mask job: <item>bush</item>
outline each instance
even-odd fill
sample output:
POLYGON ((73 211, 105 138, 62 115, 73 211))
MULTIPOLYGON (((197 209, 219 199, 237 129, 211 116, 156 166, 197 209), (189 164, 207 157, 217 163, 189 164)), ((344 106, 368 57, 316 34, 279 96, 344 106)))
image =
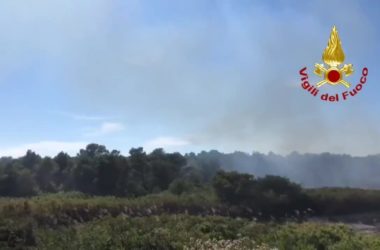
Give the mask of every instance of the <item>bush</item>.
POLYGON ((55 230, 40 230, 38 234, 39 244, 38 249, 155 249, 228 249, 232 250, 243 249, 270 250, 274 249, 289 250, 368 250, 374 250, 379 249, 380 240, 375 236, 362 236, 342 225, 317 224, 309 223, 280 225, 272 223, 262 224, 243 219, 234 219, 222 217, 205 217, 178 215, 164 215, 159 217, 123 218, 107 218, 89 223, 75 228, 62 228, 55 230))
POLYGON ((219 171, 213 180, 213 186, 217 195, 222 202, 232 205, 246 205, 251 202, 251 200, 253 197, 255 189, 255 183, 254 176, 247 174, 241 174, 234 171, 233 172, 229 172, 219 171))
POLYGON ((249 207, 254 214, 261 214, 265 217, 281 217, 296 213, 301 214, 296 211, 303 211, 312 205, 310 200, 307 195, 303 192, 301 187, 285 178, 276 176, 268 176, 256 179, 251 175, 245 174, 240 174, 236 172, 219 172, 214 179, 213 186, 218 196, 221 201, 230 205, 236 205, 249 207))
POLYGON ((179 195, 186 193, 190 193, 195 190, 195 185, 191 182, 186 180, 178 179, 176 179, 171 183, 169 187, 169 191, 174 194, 179 195))
POLYGON ((315 205, 315 209, 319 215, 340 215, 365 212, 378 211, 380 210, 380 190, 369 190, 349 188, 323 188, 319 189, 311 189, 307 190, 308 194, 313 201, 315 205))

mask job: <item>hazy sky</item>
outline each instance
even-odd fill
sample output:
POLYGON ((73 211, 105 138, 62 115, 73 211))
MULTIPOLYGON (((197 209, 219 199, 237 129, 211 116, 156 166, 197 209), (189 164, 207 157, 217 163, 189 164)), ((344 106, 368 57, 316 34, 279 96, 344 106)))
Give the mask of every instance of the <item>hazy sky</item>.
MULTIPOLYGON (((186 1, 102 0, 41 0, 31 1, 9 0, 0 2, 0 155, 21 156, 29 147, 41 154, 53 155, 61 150, 74 154, 87 143, 96 142, 127 153, 130 147, 143 146, 148 150, 158 147, 183 152, 216 149, 226 152, 237 150, 281 153, 286 154, 292 151, 345 153, 360 155, 380 153, 380 76, 379 72, 380 38, 380 1, 306 1, 190 0, 186 1), (346 79, 355 85, 359 81, 361 69, 365 66, 369 68, 367 84, 358 95, 345 102, 325 103, 311 96, 300 88, 299 70, 306 65, 313 82, 321 80, 312 74, 314 63, 319 63, 333 25, 337 26, 346 56, 346 63, 353 63, 356 73, 346 79)), ((343 88, 338 87, 334 91, 341 93, 343 88)))

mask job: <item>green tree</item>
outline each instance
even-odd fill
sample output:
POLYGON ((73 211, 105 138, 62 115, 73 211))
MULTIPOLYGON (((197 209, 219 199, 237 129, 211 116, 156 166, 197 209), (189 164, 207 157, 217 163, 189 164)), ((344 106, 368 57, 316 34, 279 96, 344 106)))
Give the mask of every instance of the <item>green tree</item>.
POLYGON ((59 168, 56 162, 49 157, 45 157, 42 161, 40 165, 38 167, 36 171, 36 175, 35 177, 38 184, 41 190, 45 192, 57 192, 58 190, 57 184, 55 182, 55 177, 59 168))
POLYGON ((184 167, 186 163, 186 159, 182 155, 178 153, 174 153, 168 154, 163 151, 163 149, 155 149, 149 156, 150 164, 152 168, 153 175, 154 181, 154 185, 156 186, 161 190, 166 190, 169 186, 171 182, 175 179, 179 177, 182 167, 184 167))
POLYGON ((96 194, 96 190, 97 190, 96 186, 97 176, 96 168, 92 165, 84 162, 80 163, 79 162, 77 166, 73 171, 73 176, 75 189, 81 192, 87 193, 90 194, 96 194))
POLYGON ((230 204, 239 205, 249 203, 253 195, 255 186, 255 181, 253 175, 236 173, 236 171, 231 172, 219 171, 216 175, 213 180, 213 186, 218 196, 221 201, 230 204))
POLYGON ((35 195, 38 193, 38 188, 36 183, 30 170, 23 167, 19 162, 15 162, 14 164, 5 170, 2 174, 0 178, 0 195, 4 196, 23 197, 35 195))
POLYGON ((118 178, 120 178, 122 171, 124 161, 122 155, 121 157, 118 151, 112 151, 113 152, 109 155, 104 156, 99 158, 97 178, 97 186, 99 194, 104 195, 113 195, 117 193, 118 178))
POLYGON ((36 167, 41 161, 41 157, 39 155, 34 152, 28 149, 25 156, 21 158, 22 165, 29 169, 34 170, 36 167))
POLYGON ((54 160, 58 166, 58 170, 55 175, 55 181, 61 190, 70 190, 74 189, 74 185, 73 174, 72 172, 75 166, 75 162, 67 153, 61 152, 56 156, 55 155, 54 160))
POLYGON ((14 191, 13 196, 23 197, 36 195, 38 192, 38 188, 35 180, 30 170, 24 169, 17 173, 16 181, 16 185, 14 187, 14 191))
POLYGON ((86 149, 81 149, 79 153, 79 157, 84 158, 92 158, 92 159, 100 156, 109 154, 109 152, 104 145, 94 144, 96 143, 91 143, 86 146, 86 149))
POLYGON ((129 193, 131 194, 135 193, 135 195, 143 195, 149 193, 152 189, 153 185, 152 184, 152 176, 151 167, 148 161, 148 158, 142 147, 137 148, 132 148, 129 152, 130 156, 129 157, 129 162, 131 169, 129 173, 129 193))
POLYGON ((85 193, 94 194, 98 194, 98 185, 97 187, 98 179, 98 170, 101 158, 107 156, 109 153, 105 146, 93 143, 88 145, 87 145, 85 149, 81 149, 79 153, 76 158, 77 162, 77 166, 73 169, 73 175, 74 185, 77 190, 85 193))

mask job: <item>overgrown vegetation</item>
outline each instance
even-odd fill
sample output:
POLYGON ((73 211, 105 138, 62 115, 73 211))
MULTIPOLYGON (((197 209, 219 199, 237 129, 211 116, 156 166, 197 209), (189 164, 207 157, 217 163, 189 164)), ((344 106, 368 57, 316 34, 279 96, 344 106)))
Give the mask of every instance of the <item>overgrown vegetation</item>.
POLYGON ((5 158, 0 159, 0 195, 5 197, 0 198, 0 248, 40 249, 265 249, 380 249, 379 239, 374 235, 361 235, 342 225, 307 223, 308 218, 314 216, 327 216, 376 211, 380 210, 380 191, 342 188, 306 189, 284 177, 274 176, 257 177, 247 174, 222 170, 214 159, 192 154, 184 156, 178 153, 166 153, 160 148, 147 155, 141 148, 131 149, 128 158, 117 151, 109 151, 102 145, 90 144, 73 158, 63 152, 52 158, 42 157, 30 151, 23 157, 17 159, 5 158))
POLYGON ((91 223, 79 229, 67 229, 55 231, 40 231, 42 249, 49 249, 53 246, 61 245, 66 242, 65 246, 74 249, 184 249, 211 249, 204 246, 206 245, 223 247, 218 249, 318 249, 378 249, 380 241, 374 237, 361 237, 343 225, 325 225, 305 223, 301 224, 286 224, 282 225, 257 223, 247 220, 238 220, 222 217, 210 217, 204 218, 196 216, 188 216, 184 215, 176 216, 166 216, 137 218, 129 219, 111 218, 91 223), (235 248, 226 248, 227 244, 235 248))
MULTIPOLYGON (((353 250, 363 250, 380 249, 380 239, 374 235, 362 235, 353 231, 346 226, 338 224, 303 223, 299 224, 291 223, 280 224, 272 223, 260 223, 245 219, 235 219, 227 217, 214 216, 168 215, 155 216, 133 217, 122 216, 114 217, 109 216, 86 223, 54 228, 48 227, 35 227, 31 221, 27 224, 18 224, 12 227, 12 234, 7 235, 7 241, 0 241, 0 249, 11 249, 15 247, 23 249, 97 249, 101 250, 108 249, 198 249, 259 249, 263 250, 276 249, 286 250, 291 249, 303 250, 308 249, 322 250, 326 249, 353 250)), ((5 232, 3 221, 0 229, 1 237, 5 232)))
POLYGON ((307 193, 314 202, 315 209, 319 214, 330 215, 341 215, 355 213, 359 213, 371 211, 380 211, 380 191, 378 190, 355 189, 351 188, 321 188, 319 189, 313 189, 307 190, 307 193))
POLYGON ((25 197, 39 195, 47 193, 72 192, 78 192, 88 195, 125 197, 129 198, 169 192, 176 195, 200 193, 210 197, 218 197, 221 205, 227 206, 233 210, 232 214, 247 217, 275 218, 315 214, 326 215, 376 211, 380 209, 380 192, 356 189, 315 189, 307 190, 283 177, 275 176, 269 176, 258 178, 252 175, 233 172, 223 172, 213 154, 208 155, 204 153, 198 155, 192 154, 184 156, 178 153, 166 153, 161 149, 157 149, 146 155, 142 148, 131 148, 129 156, 124 156, 115 150, 109 151, 104 145, 90 144, 84 149, 80 150, 77 156, 72 157, 62 152, 53 158, 47 157, 43 158, 29 150, 26 155, 17 159, 5 158, 0 158, 0 196, 17 197, 25 197))

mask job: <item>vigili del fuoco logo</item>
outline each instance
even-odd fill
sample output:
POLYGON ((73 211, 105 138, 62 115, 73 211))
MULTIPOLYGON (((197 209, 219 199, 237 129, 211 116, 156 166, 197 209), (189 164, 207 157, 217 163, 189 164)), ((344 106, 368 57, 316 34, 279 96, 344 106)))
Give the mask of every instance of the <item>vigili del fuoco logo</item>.
POLYGON ((341 100, 346 100, 358 94, 362 89, 365 84, 368 73, 368 68, 364 67, 361 71, 361 77, 359 82, 353 88, 350 82, 346 78, 350 77, 354 72, 354 68, 352 64, 346 64, 342 65, 345 59, 345 55, 343 51, 340 39, 336 27, 334 26, 331 32, 328 44, 322 55, 322 59, 325 64, 315 63, 314 75, 315 74, 323 79, 314 85, 309 82, 309 78, 307 72, 307 67, 302 68, 299 72, 301 77, 301 87, 313 96, 318 97, 323 101, 334 102, 338 102, 341 100), (339 93, 321 92, 326 88, 338 86, 336 85, 341 85, 348 89, 347 90, 339 93))

